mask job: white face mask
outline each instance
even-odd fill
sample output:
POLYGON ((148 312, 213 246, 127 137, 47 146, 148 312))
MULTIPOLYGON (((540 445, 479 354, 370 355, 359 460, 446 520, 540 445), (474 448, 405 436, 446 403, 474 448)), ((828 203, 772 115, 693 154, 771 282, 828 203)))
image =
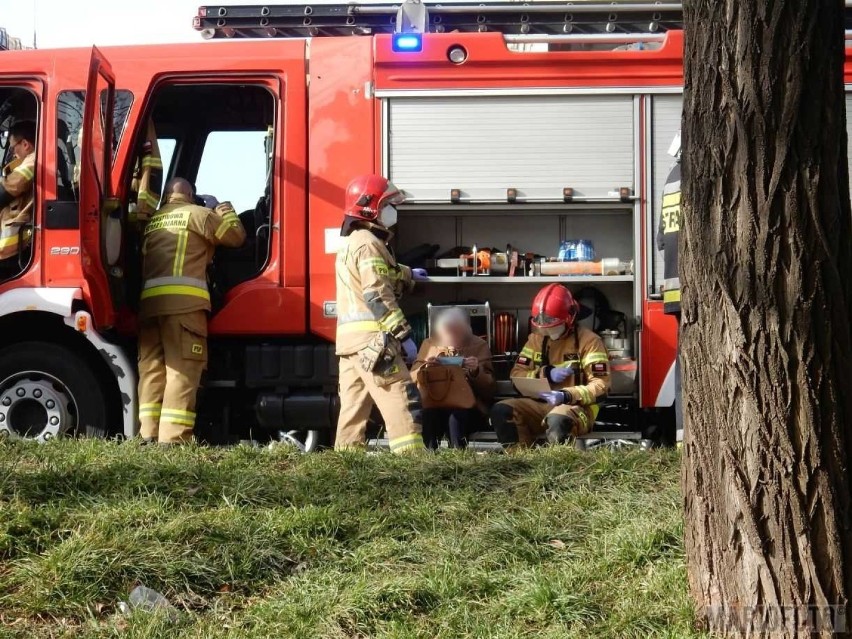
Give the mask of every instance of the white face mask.
POLYGON ((566 328, 564 325, 562 325, 549 328, 543 328, 537 329, 540 334, 552 340, 557 340, 561 338, 566 332, 566 328))
POLYGON ((391 228, 397 224, 397 212, 396 208, 390 205, 384 206, 380 212, 378 220, 380 224, 386 228, 391 228))

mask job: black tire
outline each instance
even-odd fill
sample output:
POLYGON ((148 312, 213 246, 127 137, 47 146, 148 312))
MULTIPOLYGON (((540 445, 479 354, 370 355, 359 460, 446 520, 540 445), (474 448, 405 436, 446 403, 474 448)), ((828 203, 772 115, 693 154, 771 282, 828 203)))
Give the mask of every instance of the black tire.
POLYGON ((58 434, 106 437, 109 433, 106 399, 98 379, 85 360, 72 350, 61 345, 41 342, 23 342, 0 350, 0 431, 3 435, 44 441, 58 434), (59 421, 48 429, 48 421, 55 419, 59 421), (42 421, 46 422, 43 429, 37 429, 42 421), (61 410, 53 409, 58 402, 61 410))

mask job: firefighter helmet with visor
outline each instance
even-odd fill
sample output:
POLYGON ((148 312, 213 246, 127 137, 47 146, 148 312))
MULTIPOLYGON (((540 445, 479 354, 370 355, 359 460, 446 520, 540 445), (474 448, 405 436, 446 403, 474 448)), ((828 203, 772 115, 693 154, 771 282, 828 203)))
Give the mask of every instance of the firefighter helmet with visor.
POLYGON ((351 181, 346 191, 345 215, 354 218, 374 222, 378 220, 383 208, 399 204, 404 201, 404 194, 392 183, 385 177, 378 175, 363 175, 351 181))
POLYGON ((546 329, 565 325, 568 329, 573 325, 579 310, 579 305, 566 287, 560 284, 549 284, 540 290, 534 299, 531 311, 531 319, 533 327, 537 329, 546 329))

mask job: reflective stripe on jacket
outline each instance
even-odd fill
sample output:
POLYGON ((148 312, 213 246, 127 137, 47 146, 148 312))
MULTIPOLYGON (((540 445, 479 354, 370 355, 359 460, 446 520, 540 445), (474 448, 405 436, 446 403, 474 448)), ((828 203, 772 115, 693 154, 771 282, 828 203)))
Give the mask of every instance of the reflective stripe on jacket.
POLYGON ((192 204, 182 195, 171 195, 167 202, 150 220, 145 228, 143 246, 143 288, 140 307, 140 319, 156 316, 211 309, 206 277, 207 268, 217 245, 238 247, 245 241, 245 231, 232 207, 226 203, 213 210, 192 204))
POLYGON ((0 185, 7 196, 13 198, 0 212, 0 259, 6 259, 18 255, 21 236, 21 230, 24 229, 24 240, 28 239, 30 232, 27 228, 32 218, 33 200, 34 196, 33 185, 35 170, 35 153, 31 153, 6 174, 0 185))
POLYGON ((660 224, 657 236, 657 243, 658 249, 664 252, 664 278, 663 289, 664 311, 668 313, 680 313, 680 290, 678 245, 682 220, 681 207, 681 166, 679 160, 671 170, 663 190, 660 224))
POLYGON ((337 333, 336 346, 338 355, 347 355, 363 350, 377 332, 386 332, 401 340, 410 335, 411 329, 397 301, 402 295, 413 287, 411 269, 404 265, 398 264, 384 241, 368 229, 357 229, 348 236, 338 251, 336 262, 337 316, 337 333))
POLYGON ((550 383, 553 390, 563 390, 568 393, 572 404, 592 407, 596 417, 598 401, 606 397, 611 386, 608 353, 601 338, 591 330, 579 326, 558 340, 547 339, 545 354, 545 337, 536 333, 531 333, 511 372, 512 377, 546 378, 551 367, 571 367, 574 373, 561 384, 550 383))

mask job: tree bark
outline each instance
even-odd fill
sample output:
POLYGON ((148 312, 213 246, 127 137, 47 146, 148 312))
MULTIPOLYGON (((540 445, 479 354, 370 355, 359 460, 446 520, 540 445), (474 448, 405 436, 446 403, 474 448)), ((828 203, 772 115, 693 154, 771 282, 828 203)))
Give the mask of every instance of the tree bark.
POLYGON ((682 353, 685 417, 685 442, 682 478, 685 509, 685 539, 690 587, 700 620, 715 631, 745 631, 751 636, 827 636, 832 623, 851 627, 845 614, 852 586, 849 464, 852 411, 852 221, 847 170, 844 84, 844 2, 840 0, 685 0, 685 85, 683 123, 683 194, 680 269, 682 288, 682 353))

